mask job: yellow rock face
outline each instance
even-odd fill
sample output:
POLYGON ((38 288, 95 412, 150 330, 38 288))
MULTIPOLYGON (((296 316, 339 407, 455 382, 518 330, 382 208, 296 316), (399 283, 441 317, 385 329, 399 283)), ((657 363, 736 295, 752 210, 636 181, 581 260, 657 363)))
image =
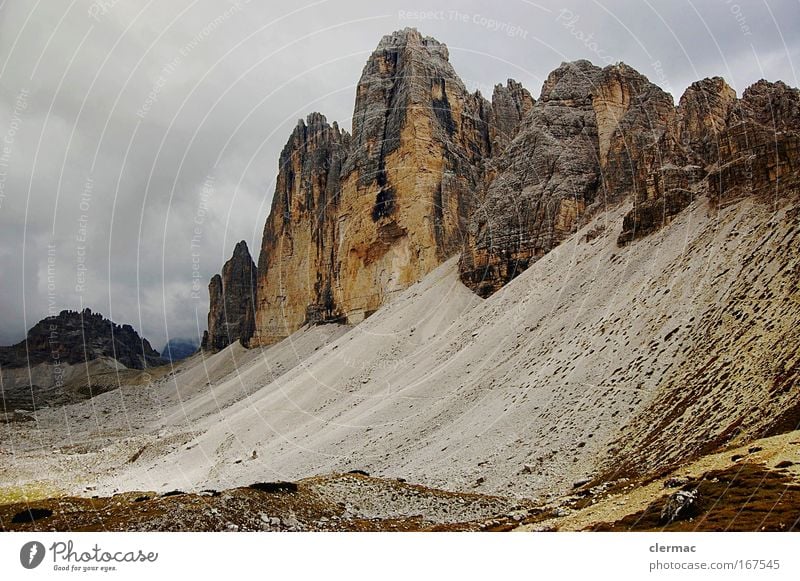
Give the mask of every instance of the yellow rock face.
POLYGON ((476 94, 470 95, 448 62, 447 47, 410 29, 385 37, 368 62, 358 87, 352 137, 327 124, 323 116, 316 114, 298 126, 282 154, 280 173, 259 259, 255 345, 275 344, 307 323, 340 322, 358 323, 396 294, 414 284, 463 247, 469 213, 478 196, 483 161, 491 156, 491 126, 493 118, 502 118, 506 133, 513 130, 515 114, 522 115, 530 96, 516 83, 503 93, 503 112, 493 112, 492 104, 476 94))
POLYGON ((316 114, 297 126, 281 157, 280 170, 271 212, 266 224, 259 261, 255 333, 252 344, 267 345, 282 340, 308 321, 338 318, 331 300, 333 272, 332 249, 335 244, 334 220, 339 193, 338 176, 347 136, 342 134, 335 125, 331 127, 321 115, 316 114))
MULTIPOLYGON (((443 171, 442 148, 432 139, 430 118, 417 110, 409 112, 406 125, 403 129, 399 148, 386 158, 387 187, 392 189, 394 200, 394 208, 391 214, 376 221, 372 217, 373 207, 380 188, 375 183, 365 188, 359 186, 360 176, 353 173, 344 180, 338 226, 338 264, 339 280, 336 291, 337 301, 349 322, 358 322, 375 310, 390 297, 418 281, 442 262, 434 230, 435 193, 441 186, 443 171)), ((450 221, 452 208, 448 208, 446 212, 450 221)))

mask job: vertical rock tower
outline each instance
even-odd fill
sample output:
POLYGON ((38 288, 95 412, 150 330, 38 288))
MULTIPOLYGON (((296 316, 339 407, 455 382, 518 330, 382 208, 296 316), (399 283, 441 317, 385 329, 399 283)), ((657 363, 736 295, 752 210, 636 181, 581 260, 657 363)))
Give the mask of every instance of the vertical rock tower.
POLYGON ((352 137, 317 113, 297 125, 281 156, 277 186, 260 253, 254 344, 267 346, 288 336, 304 324, 338 321, 356 323, 370 315, 390 297, 418 281, 464 245, 469 217, 482 191, 486 162, 512 139, 523 116, 534 104, 529 92, 513 81, 496 89, 492 104, 477 93, 470 94, 451 66, 446 46, 410 28, 385 36, 367 62, 357 87, 352 137))
POLYGON ((236 245, 232 258, 224 264, 222 275, 215 275, 209 283, 210 307, 208 318, 208 328, 202 340, 201 348, 206 351, 218 351, 239 340, 246 346, 254 333, 254 308, 256 273, 256 268, 245 242, 241 241, 236 245))
POLYGON ((769 201, 800 188, 798 173, 800 92, 781 83, 758 82, 740 98, 720 77, 693 83, 675 107, 672 97, 625 63, 600 68, 585 60, 562 64, 546 78, 538 102, 515 80, 494 88, 491 103, 478 93, 469 93, 449 62, 448 47, 410 28, 385 36, 367 62, 358 84, 351 136, 317 112, 298 123, 281 155, 277 183, 255 271, 245 247, 238 249, 222 276, 212 280, 207 345, 216 350, 238 339, 253 345, 269 345, 284 339, 304 325, 331 322, 358 323, 459 251, 462 281, 482 297, 491 295, 578 229, 585 218, 611 204, 633 202, 617 238, 622 247, 660 229, 700 195, 721 206, 751 193, 769 201))

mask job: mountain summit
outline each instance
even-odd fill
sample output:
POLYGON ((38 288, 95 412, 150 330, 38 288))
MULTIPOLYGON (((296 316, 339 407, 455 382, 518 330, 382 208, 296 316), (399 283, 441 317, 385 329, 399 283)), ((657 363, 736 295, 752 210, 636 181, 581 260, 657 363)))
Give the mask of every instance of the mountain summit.
MULTIPOLYGON (((621 63, 600 68, 585 60, 562 64, 546 78, 538 102, 515 80, 496 87, 490 103, 478 93, 469 93, 449 62, 447 46, 411 28, 384 37, 368 60, 357 87, 352 136, 317 112, 298 122, 281 155, 277 183, 265 229, 256 272, 253 324, 241 327, 237 308, 230 316, 235 321, 210 321, 210 331, 227 324, 226 339, 205 345, 215 351, 238 339, 253 346, 274 344, 307 324, 336 322, 357 323, 459 252, 461 280, 481 297, 490 296, 567 238, 591 217, 615 204, 632 203, 617 238, 621 247, 661 229, 695 199, 707 195, 714 204, 726 204, 749 194, 768 200, 797 189, 800 92, 781 83, 758 82, 740 98, 720 77, 694 83, 675 106, 672 97, 631 67, 621 63)), ((216 278, 211 285, 211 320, 224 315, 216 278)), ((225 300, 241 303, 243 299, 229 296, 225 300)))

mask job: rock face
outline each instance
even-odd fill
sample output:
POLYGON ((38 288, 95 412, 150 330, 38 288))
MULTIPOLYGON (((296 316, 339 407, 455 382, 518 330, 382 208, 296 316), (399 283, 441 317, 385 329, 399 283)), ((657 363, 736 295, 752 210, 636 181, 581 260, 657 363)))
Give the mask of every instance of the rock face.
POLYGON ((340 193, 339 175, 350 135, 339 130, 337 124, 329 125, 325 117, 319 114, 313 114, 298 123, 280 157, 279 173, 271 210, 264 231, 257 276, 256 343, 270 344, 290 334, 306 321, 321 322, 339 320, 343 315, 335 299, 337 242, 335 237, 340 193))
POLYGON ((780 83, 759 82, 747 90, 740 101, 722 78, 705 79, 691 85, 675 108, 670 96, 624 63, 600 69, 585 61, 564 64, 547 78, 541 96, 511 144, 494 164, 497 170, 488 184, 482 209, 471 218, 469 242, 461 260, 462 281, 482 296, 491 295, 572 233, 584 218, 612 203, 630 199, 634 204, 624 221, 618 244, 626 245, 663 227, 700 195, 707 195, 719 206, 753 195, 772 200, 798 190, 798 113, 800 106, 798 91, 780 83))
POLYGON ((796 192, 800 183, 798 179, 798 144, 798 111, 800 107, 800 93, 782 83, 759 82, 746 90, 740 101, 723 79, 717 77, 696 82, 687 89, 666 132, 649 149, 642 171, 643 186, 636 192, 634 208, 626 217, 619 243, 623 245, 649 234, 666 224, 697 196, 707 194, 715 205, 725 205, 752 195, 769 202, 796 192))
POLYGON ((725 205, 749 195, 755 195, 770 203, 799 189, 800 181, 800 91, 789 87, 782 82, 772 83, 762 80, 746 90, 742 98, 731 110, 719 140, 719 157, 709 169, 708 186, 711 197, 720 205, 725 205))
POLYGON ((129 325, 118 325, 89 309, 85 309, 81 312, 65 310, 56 316, 45 318, 29 330, 25 340, 13 346, 0 348, 0 365, 5 368, 32 367, 42 363, 53 364, 59 363, 72 365, 88 362, 102 357, 114 359, 129 369, 143 369, 165 364, 157 351, 129 325))
POLYGON ((342 196, 339 214, 339 302, 351 322, 359 321, 373 312, 388 298, 416 282, 460 248, 469 215, 477 199, 482 162, 492 154, 488 126, 479 114, 490 106, 479 97, 469 94, 448 61, 446 46, 411 29, 384 38, 369 60, 359 83, 353 120, 353 141, 342 175, 342 196))
POLYGON ((255 300, 256 268, 245 242, 241 241, 236 245, 232 258, 225 263, 221 275, 215 275, 211 280, 209 286, 210 308, 208 318, 208 329, 204 335, 201 346, 203 350, 218 351, 237 341, 241 341, 246 346, 254 333, 254 308, 255 300))
POLYGON ((282 153, 273 206, 265 228, 259 260, 255 344, 270 344, 283 339, 303 325, 324 322, 361 322, 391 297, 422 278, 463 246, 468 220, 483 188, 487 161, 509 143, 533 101, 525 89, 513 81, 496 89, 492 104, 478 94, 470 94, 449 63, 446 46, 409 28, 384 37, 366 65, 357 88, 352 137, 317 113, 298 125, 282 153))
POLYGON ((564 64, 551 74, 544 84, 540 98, 522 125, 517 136, 496 162, 497 175, 488 187, 481 209, 474 214, 470 224, 468 245, 461 263, 462 280, 480 295, 488 296, 523 271, 532 260, 550 250, 572 231, 578 218, 595 199, 601 182, 597 123, 592 105, 592 89, 602 81, 602 71, 587 61, 564 64))
POLYGON ((453 255, 461 252, 461 280, 481 296, 490 296, 575 231, 590 216, 614 203, 633 202, 617 241, 625 246, 660 229, 701 195, 721 205, 754 193, 767 200, 797 188, 799 93, 781 83, 758 82, 739 99, 721 77, 693 83, 675 106, 673 98, 632 68, 621 63, 600 69, 586 60, 563 64, 546 78, 538 102, 515 80, 495 87, 491 101, 468 92, 450 64, 446 46, 409 28, 384 37, 366 64, 357 87, 351 136, 317 112, 298 123, 281 155, 276 188, 259 255, 253 323, 237 298, 233 326, 221 319, 225 276, 211 281, 212 305, 207 343, 215 350, 239 338, 256 346, 278 342, 306 324, 337 322, 357 323, 453 255))
POLYGON ((488 120, 493 155, 499 154, 504 151, 516 135, 523 119, 527 117, 535 103, 529 92, 519 83, 510 78, 505 86, 499 84, 494 88, 491 111, 488 120))

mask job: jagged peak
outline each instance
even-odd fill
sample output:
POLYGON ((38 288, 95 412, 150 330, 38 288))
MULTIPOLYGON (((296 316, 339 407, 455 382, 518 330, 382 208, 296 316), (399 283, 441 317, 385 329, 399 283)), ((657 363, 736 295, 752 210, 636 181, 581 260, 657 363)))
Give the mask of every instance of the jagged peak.
POLYGON ((623 61, 619 61, 612 64, 607 65, 602 69, 605 71, 613 71, 618 72, 624 74, 632 74, 644 76, 636 69, 623 61))
POLYGON ((787 84, 781 80, 775 81, 769 81, 765 79, 760 79, 745 89, 743 93, 743 99, 746 99, 752 95, 765 92, 775 92, 784 93, 796 96, 800 96, 800 90, 787 84))
POLYGON ((251 258, 248 247, 246 241, 242 240, 235 245, 234 251, 232 256, 235 258, 239 257, 243 258, 245 257, 249 259, 251 258))
POLYGON ((575 61, 563 62, 549 74, 543 84, 540 95, 540 100, 545 102, 553 100, 557 101, 588 97, 592 88, 597 85, 602 74, 602 69, 584 58, 575 61))
POLYGON ((446 59, 448 54, 446 45, 432 37, 423 35, 415 27, 406 27, 384 36, 382 38, 378 45, 377 50, 395 49, 405 47, 424 47, 430 50, 444 51, 446 59))
POLYGON ((498 83, 494 86, 493 95, 496 95, 503 92, 524 92, 529 93, 529 91, 525 88, 523 84, 519 82, 512 78, 508 78, 505 84, 501 83, 498 83))
POLYGON ((282 165, 298 151, 305 150, 310 144, 338 143, 350 136, 346 132, 341 131, 337 122, 329 124, 326 116, 318 112, 312 112, 304 119, 299 119, 282 150, 280 164, 282 165))
POLYGON ((556 72, 562 70, 599 70, 600 68, 589 60, 587 59, 578 59, 571 61, 562 61, 558 67, 549 74, 551 75, 556 72))
POLYGON ((341 133, 338 123, 336 121, 329 123, 326 116, 319 112, 312 112, 307 115, 305 119, 298 119, 295 129, 295 133, 299 133, 304 135, 313 134, 329 129, 333 129, 337 134, 341 133))
POLYGON ((781 131, 785 130, 797 132, 800 125, 800 90, 792 87, 781 81, 772 82, 762 79, 744 90, 740 103, 750 121, 754 121, 766 127, 781 131))
POLYGON ((696 93, 715 94, 735 99, 737 94, 734 89, 727 83, 723 77, 718 76, 714 76, 695 81, 686 89, 680 99, 681 104, 682 103, 696 93))

